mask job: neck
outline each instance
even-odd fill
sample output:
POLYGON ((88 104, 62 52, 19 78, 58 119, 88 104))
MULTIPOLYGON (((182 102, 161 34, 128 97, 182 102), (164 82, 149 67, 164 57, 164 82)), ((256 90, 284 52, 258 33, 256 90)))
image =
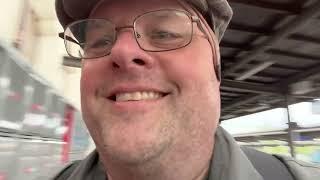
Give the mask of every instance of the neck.
POLYGON ((105 157, 109 156, 101 156, 102 160, 107 172, 108 180, 173 180, 181 179, 188 180, 204 180, 207 178, 210 165, 211 158, 213 150, 213 142, 209 143, 211 148, 207 148, 210 146, 200 146, 186 147, 186 145, 180 146, 162 154, 162 157, 158 157, 143 163, 131 164, 124 162, 115 161, 111 159, 105 157), (187 152, 188 149, 192 149, 194 151, 187 152))

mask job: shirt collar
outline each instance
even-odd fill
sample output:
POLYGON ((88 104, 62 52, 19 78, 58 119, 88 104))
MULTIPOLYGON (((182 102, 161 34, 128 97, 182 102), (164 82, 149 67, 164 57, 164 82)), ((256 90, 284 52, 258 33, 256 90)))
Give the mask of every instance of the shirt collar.
POLYGON ((215 136, 215 143, 213 156, 211 162, 209 173, 208 180, 236 180, 234 179, 241 180, 263 180, 262 176, 259 174, 250 161, 244 153, 240 148, 240 147, 231 135, 225 131, 222 127, 218 127, 215 136))
MULTIPOLYGON (((226 132, 222 127, 218 127, 215 136, 215 141, 214 152, 212 158, 208 176, 208 180, 263 180, 262 176, 258 173, 234 139, 231 135, 226 132)), ((69 180, 85 180, 89 179, 102 180, 107 180, 106 174, 103 169, 102 163, 99 160, 99 156, 96 150, 95 150, 81 162, 68 179, 69 180)))

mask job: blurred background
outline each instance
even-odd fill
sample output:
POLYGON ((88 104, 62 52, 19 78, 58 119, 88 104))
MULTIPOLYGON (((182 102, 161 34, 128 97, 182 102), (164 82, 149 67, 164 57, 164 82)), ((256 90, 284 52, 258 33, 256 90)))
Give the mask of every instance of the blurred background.
POLYGON ((67 60, 63 40, 58 37, 58 33, 63 31, 56 18, 54 7, 54 0, 0 0, 2 4, 0 12, 0 180, 42 180, 49 179, 68 163, 73 160, 82 158, 94 148, 93 144, 81 118, 79 91, 79 85, 80 69, 64 65, 67 60))
MULTIPOLYGON (((320 17, 320 1, 316 0, 299 1, 295 0, 228 0, 234 10, 234 18, 221 43, 221 49, 223 76, 221 91, 222 106, 221 125, 234 136, 240 145, 251 147, 268 153, 292 156, 301 160, 320 164, 320 17)), ((77 159, 81 159, 95 148, 81 117, 79 85, 80 71, 79 62, 69 57, 65 52, 63 40, 58 37, 58 33, 63 31, 56 18, 54 7, 54 0, 0 0, 1 4, 0 11, 0 180, 39 180, 49 179, 68 163, 77 159)))

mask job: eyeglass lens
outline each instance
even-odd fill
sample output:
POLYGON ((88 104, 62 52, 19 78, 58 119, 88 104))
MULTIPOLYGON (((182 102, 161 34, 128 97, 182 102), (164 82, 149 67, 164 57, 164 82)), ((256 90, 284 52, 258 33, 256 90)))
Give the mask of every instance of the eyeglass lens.
MULTIPOLYGON (((134 22, 134 34, 137 42, 141 49, 148 51, 166 51, 181 48, 189 44, 192 38, 192 22, 190 17, 184 11, 174 10, 159 10, 157 11, 149 12, 137 17, 134 22)), ((108 55, 116 41, 117 32, 116 27, 112 22, 104 19, 87 19, 74 22, 68 26, 65 32, 65 46, 70 56, 77 58, 95 58, 108 55)))

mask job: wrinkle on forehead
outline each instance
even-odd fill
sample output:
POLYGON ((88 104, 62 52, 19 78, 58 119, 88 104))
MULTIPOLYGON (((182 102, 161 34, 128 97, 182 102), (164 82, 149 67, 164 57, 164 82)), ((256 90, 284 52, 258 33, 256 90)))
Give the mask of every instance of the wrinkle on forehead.
POLYGON ((125 25, 132 24, 135 18, 140 15, 147 12, 156 10, 165 9, 172 9, 185 10, 180 4, 177 0, 105 0, 107 1, 102 0, 93 10, 90 14, 89 18, 98 18, 107 19, 118 25, 125 25))

